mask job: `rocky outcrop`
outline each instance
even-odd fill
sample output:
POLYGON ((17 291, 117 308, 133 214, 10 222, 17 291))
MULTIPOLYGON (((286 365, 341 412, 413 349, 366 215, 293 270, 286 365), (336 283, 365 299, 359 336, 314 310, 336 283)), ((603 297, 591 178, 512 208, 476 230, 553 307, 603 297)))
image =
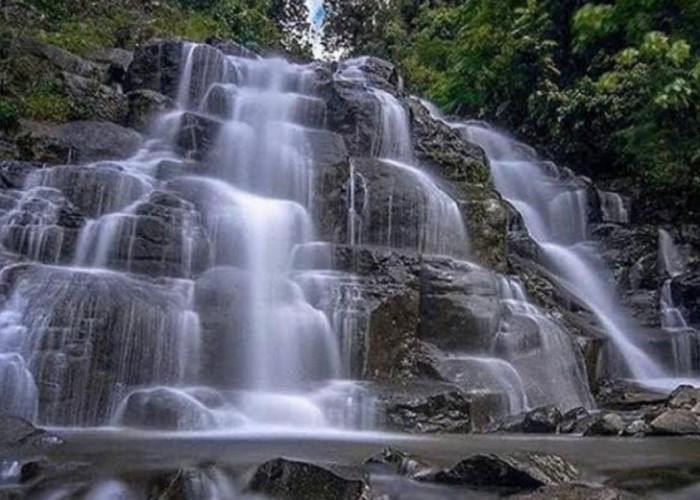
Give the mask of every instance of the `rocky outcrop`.
POLYGON ((125 121, 127 126, 143 133, 148 132, 149 128, 154 122, 156 118, 165 112, 175 108, 175 104, 172 99, 158 92, 148 89, 140 89, 127 93, 126 97, 128 101, 128 109, 125 121))
POLYGON ((0 449, 4 453, 12 453, 15 457, 47 453, 50 449, 62 443, 62 439, 42 429, 36 427, 29 422, 23 419, 6 415, 0 415, 0 449))
POLYGON ((151 43, 137 50, 129 67, 124 82, 124 91, 129 92, 144 89, 148 89, 165 95, 173 99, 177 99, 177 94, 181 71, 183 43, 176 41, 164 41, 151 43))

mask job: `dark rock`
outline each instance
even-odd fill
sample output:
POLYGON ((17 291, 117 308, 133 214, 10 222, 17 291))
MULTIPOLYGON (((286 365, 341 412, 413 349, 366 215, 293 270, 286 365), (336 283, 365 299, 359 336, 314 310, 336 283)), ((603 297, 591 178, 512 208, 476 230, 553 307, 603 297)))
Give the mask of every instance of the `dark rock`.
POLYGON ((21 139, 24 144, 26 157, 31 159, 49 163, 61 163, 65 164, 88 163, 108 159, 124 159, 133 155, 140 148, 142 137, 135 131, 110 122, 92 121, 76 121, 58 125, 41 124, 32 122, 24 122, 21 139))
POLYGON ((127 396, 117 412, 115 420, 117 424, 135 428, 165 430, 199 430, 212 429, 217 427, 216 419, 207 406, 201 401, 184 391, 162 387, 153 389, 140 390, 133 392, 127 396))
POLYGON ((573 466, 557 455, 538 453, 517 453, 512 454, 492 454, 474 455, 462 460, 450 468, 436 473, 430 480, 441 483, 464 486, 512 491, 532 490, 544 486, 566 483, 577 479, 579 473, 573 466))
POLYGON ((652 405, 665 403, 667 398, 666 394, 649 389, 630 381, 620 380, 605 380, 599 385, 596 397, 596 401, 601 408, 613 410, 634 410, 652 405))
POLYGON ((672 409, 663 412, 650 423, 651 427, 654 434, 671 435, 687 435, 700 434, 700 416, 692 411, 672 409))
POLYGON ((681 311, 688 324, 693 327, 700 328, 700 270, 687 272, 679 276, 673 278, 671 285, 671 292, 674 303, 681 311))
POLYGON ((283 500, 304 500, 312 498, 320 500, 348 500, 365 498, 369 488, 366 482, 360 478, 347 478, 317 465, 277 458, 264 463, 257 468, 248 485, 248 491, 258 493, 283 500))
POLYGON ((177 151, 184 156, 198 160, 204 160, 215 143, 223 124, 216 119, 199 114, 187 112, 182 115, 179 129, 175 139, 177 151))
POLYGON ((547 406, 532 410, 526 414, 522 424, 522 432, 529 433, 553 433, 557 431, 558 427, 563 422, 563 416, 557 407, 553 406, 547 406))
POLYGON ((0 164, 0 189, 22 189, 26 178, 30 173, 39 168, 43 168, 43 164, 21 161, 2 161, 0 164))
POLYGON ((486 352, 491 348, 494 336, 498 330, 501 318, 501 307, 495 275, 472 265, 450 261, 435 260, 425 263, 421 270, 421 286, 422 290, 420 338, 446 350, 457 350, 461 352, 486 352))
POLYGON ((63 442, 60 438, 34 426, 30 422, 20 418, 6 415, 0 415, 0 450, 5 451, 10 451, 16 455, 42 453, 63 442))
POLYGON ((41 187, 54 188, 60 191, 82 214, 94 218, 123 208, 145 195, 151 189, 143 178, 124 171, 117 163, 100 163, 100 164, 85 166, 81 165, 61 166, 37 170, 28 177, 26 183, 28 188, 41 187))
POLYGON ((589 412, 585 408, 579 407, 568 411, 563 415, 562 420, 559 426, 559 432, 564 433, 583 433, 590 422, 591 417, 589 412))
POLYGON ((26 329, 27 340, 37 347, 32 353, 32 366, 39 397, 39 411, 42 421, 57 425, 73 426, 106 424, 114 408, 121 400, 123 392, 132 387, 175 384, 195 367, 198 360, 196 349, 183 349, 193 338, 192 323, 187 321, 187 298, 183 290, 168 282, 155 283, 136 279, 123 273, 95 270, 86 271, 68 267, 21 264, 3 272, 3 285, 9 295, 22 298, 23 306, 14 321, 17 326, 26 329))
POLYGON ((116 215, 108 221, 98 221, 87 237, 95 252, 103 239, 107 237, 112 238, 111 243, 101 258, 105 261, 100 264, 113 269, 120 269, 155 276, 167 276, 181 278, 190 278, 200 273, 211 265, 211 256, 210 243, 199 214, 194 205, 167 191, 154 191, 145 200, 134 207, 130 214, 116 215))
POLYGON ((173 99, 177 98, 182 63, 183 43, 176 41, 165 41, 151 43, 137 50, 129 67, 124 82, 124 91, 129 92, 141 89, 148 89, 165 95, 173 99))
POLYGON ((625 431, 626 425, 623 419, 617 413, 607 412, 601 412, 601 413, 594 415, 588 427, 584 433, 587 436, 615 436, 620 435, 625 431))
POLYGON ((413 433, 471 433, 470 403, 459 391, 450 391, 425 396, 415 395, 393 403, 388 403, 385 408, 386 425, 391 430, 413 433))
POLYGON ((145 89, 141 89, 127 93, 128 105, 128 112, 126 118, 126 125, 141 132, 146 132, 153 123, 156 118, 165 112, 175 108, 175 102, 170 98, 153 90, 145 89))

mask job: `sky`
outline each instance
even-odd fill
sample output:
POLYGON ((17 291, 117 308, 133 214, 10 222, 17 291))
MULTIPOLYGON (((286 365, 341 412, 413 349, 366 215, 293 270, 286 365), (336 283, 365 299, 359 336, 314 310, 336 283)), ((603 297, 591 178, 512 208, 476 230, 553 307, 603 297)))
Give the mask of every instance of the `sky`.
POLYGON ((312 29, 313 33, 311 34, 312 42, 312 46, 314 57, 321 58, 324 54, 323 48, 321 43, 320 30, 324 17, 323 0, 306 0, 306 4, 309 11, 309 20, 312 25, 312 29))

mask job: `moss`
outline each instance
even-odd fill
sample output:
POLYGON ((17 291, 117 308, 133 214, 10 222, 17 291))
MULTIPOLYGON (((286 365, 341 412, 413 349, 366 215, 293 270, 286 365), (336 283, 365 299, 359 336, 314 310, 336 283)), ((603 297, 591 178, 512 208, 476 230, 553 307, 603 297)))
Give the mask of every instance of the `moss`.
POLYGON ((9 130, 16 128, 20 115, 20 109, 17 102, 13 99, 9 98, 0 98, 0 129, 9 130))

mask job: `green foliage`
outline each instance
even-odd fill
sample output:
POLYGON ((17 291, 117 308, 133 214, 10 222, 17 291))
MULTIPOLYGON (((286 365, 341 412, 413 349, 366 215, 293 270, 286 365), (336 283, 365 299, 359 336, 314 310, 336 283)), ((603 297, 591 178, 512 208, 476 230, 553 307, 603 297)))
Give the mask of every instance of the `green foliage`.
POLYGON ((20 117, 20 111, 15 101, 7 98, 0 98, 0 129, 9 130, 13 129, 17 124, 20 117))

